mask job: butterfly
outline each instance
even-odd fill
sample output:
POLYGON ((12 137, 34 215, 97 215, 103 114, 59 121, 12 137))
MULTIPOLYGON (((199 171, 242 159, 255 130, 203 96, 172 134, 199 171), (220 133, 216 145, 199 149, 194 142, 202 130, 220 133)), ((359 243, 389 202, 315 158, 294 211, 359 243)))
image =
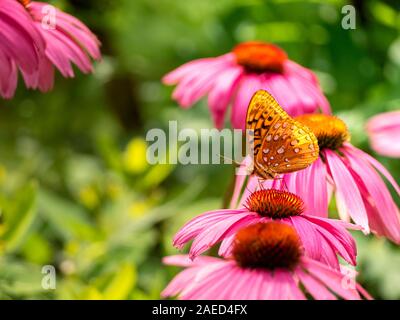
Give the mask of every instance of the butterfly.
POLYGON ((278 175, 298 171, 306 168, 318 159, 319 151, 318 140, 311 130, 306 126, 290 117, 282 108, 269 92, 263 90, 259 90, 254 95, 249 105, 246 118, 246 129, 252 131, 254 135, 253 141, 254 151, 254 169, 253 173, 264 179, 275 179, 278 175))

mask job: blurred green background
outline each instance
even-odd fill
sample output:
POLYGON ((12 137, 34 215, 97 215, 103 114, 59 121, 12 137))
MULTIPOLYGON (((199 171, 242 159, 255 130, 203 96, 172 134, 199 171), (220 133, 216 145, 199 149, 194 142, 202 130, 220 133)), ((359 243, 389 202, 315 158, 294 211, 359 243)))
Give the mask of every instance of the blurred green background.
MULTIPOLYGON (((11 101, 0 100, 0 299, 157 299, 164 286, 178 270, 161 266, 161 256, 178 253, 171 245, 172 236, 186 220, 204 211, 221 207, 223 198, 232 178, 232 168, 228 166, 197 166, 147 165, 145 135, 150 128, 167 128, 168 120, 177 119, 181 128, 207 128, 212 126, 204 100, 190 110, 181 110, 170 98, 172 89, 162 85, 159 80, 165 73, 192 59, 223 54, 239 42, 255 39, 273 42, 284 48, 292 59, 315 70, 336 113, 346 120, 352 132, 354 144, 370 152, 364 129, 365 120, 376 113, 400 108, 400 6, 398 1, 352 1, 357 10, 357 30, 341 29, 341 7, 350 2, 342 1, 180 0, 67 0, 50 2, 82 19, 102 40, 104 60, 96 65, 96 74, 89 76, 77 75, 75 80, 66 80, 58 76, 54 90, 47 94, 28 91, 20 84, 16 97, 11 101), (57 271, 57 289, 45 291, 41 286, 43 265, 54 265, 57 271)), ((400 249, 386 240, 358 235, 360 281, 377 298, 400 299, 400 249)), ((399 160, 378 157, 390 170, 398 182, 400 176, 399 160)))

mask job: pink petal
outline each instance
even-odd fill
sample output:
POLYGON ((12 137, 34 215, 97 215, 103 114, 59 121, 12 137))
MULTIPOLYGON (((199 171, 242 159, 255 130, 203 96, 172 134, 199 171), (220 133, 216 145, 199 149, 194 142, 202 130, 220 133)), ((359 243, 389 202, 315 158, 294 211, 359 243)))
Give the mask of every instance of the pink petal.
POLYGON ((236 235, 239 229, 241 229, 258 222, 264 222, 270 220, 267 218, 261 218, 255 215, 248 215, 247 217, 243 218, 240 222, 240 224, 236 224, 235 226, 230 228, 224 235, 218 252, 219 256, 226 257, 230 257, 231 255, 232 245, 236 235))
POLYGON ((299 268, 296 272, 297 275, 300 279, 306 290, 311 294, 314 299, 319 300, 337 300, 337 298, 319 281, 315 279, 301 270, 299 268))
POLYGON ((189 241, 196 237, 197 235, 201 233, 203 229, 209 229, 217 223, 223 221, 227 218, 232 217, 239 217, 248 210, 228 210, 224 209, 222 210, 218 210, 207 212, 203 214, 196 217, 187 223, 178 231, 173 240, 174 246, 181 248, 189 241))
POLYGON ((216 65, 210 65, 196 73, 191 74, 182 80, 177 86, 173 93, 173 97, 182 107, 187 108, 191 106, 197 102, 201 98, 213 87, 215 79, 217 75, 225 70, 226 68, 225 66, 220 64, 216 65))
POLYGON ((398 243, 400 242, 400 218, 398 209, 388 189, 380 176, 364 158, 356 155, 351 148, 343 148, 342 152, 345 154, 349 161, 355 177, 358 182, 360 189, 364 190, 364 201, 368 203, 366 205, 371 229, 380 235, 386 235, 394 241, 398 243))
POLYGON ((305 214, 310 215, 324 217, 328 217, 328 204, 329 204, 327 183, 321 183, 327 181, 327 174, 325 166, 320 158, 309 167, 303 170, 285 175, 284 178, 289 191, 299 196, 305 202, 305 214))
POLYGON ((164 84, 171 85, 175 85, 194 72, 200 72, 203 68, 208 67, 208 65, 216 63, 219 64, 221 63, 224 64, 228 63, 233 64, 234 60, 234 55, 229 54, 214 58, 206 58, 194 60, 185 64, 181 66, 164 76, 162 80, 164 84))
MULTIPOLYGON (((330 171, 336 187, 336 193, 342 200, 346 207, 346 211, 358 225, 362 226, 365 231, 369 233, 368 218, 362 198, 359 190, 352 176, 338 155, 334 152, 328 149, 327 148, 324 152, 330 171)), ((337 208, 342 212, 343 208, 337 208)))
POLYGON ((396 158, 400 157, 400 145, 397 141, 397 138, 400 134, 400 111, 394 111, 392 112, 386 112, 373 117, 369 120, 367 125, 367 129, 371 142, 372 148, 378 153, 382 155, 396 158))
POLYGON ((182 292, 180 297, 185 300, 220 300, 220 295, 221 289, 228 283, 231 276, 235 271, 235 268, 232 263, 226 262, 210 265, 207 267, 203 267, 198 273, 193 281, 193 284, 189 284, 182 292))
POLYGON ((183 267, 189 267, 203 265, 222 261, 221 259, 207 256, 203 256, 199 257, 194 261, 190 259, 188 255, 176 255, 172 256, 168 256, 163 258, 162 262, 167 265, 183 267))
POLYGON ((346 144, 346 147, 352 149, 353 153, 365 159, 366 160, 379 172, 390 182, 398 194, 400 195, 400 188, 399 186, 392 176, 382 164, 381 164, 375 159, 366 153, 361 150, 356 148, 349 144, 346 144))
POLYGON ((221 295, 221 299, 236 300, 244 300, 246 295, 249 291, 249 286, 248 284, 250 279, 254 277, 254 274, 249 270, 239 268, 235 268, 235 271, 232 275, 232 279, 226 284, 227 288, 222 291, 223 295, 221 295), (233 285, 229 287, 228 283, 232 283, 233 285))
POLYGON ((354 289, 346 288, 343 284, 344 279, 345 281, 345 276, 337 270, 331 269, 325 265, 316 261, 309 259, 305 258, 303 262, 305 267, 313 277, 319 280, 332 290, 345 299, 350 300, 359 300, 360 298, 358 292, 354 289))
POLYGON ((229 280, 224 284, 220 290, 219 295, 220 300, 238 300, 243 289, 247 282, 247 280, 251 275, 248 274, 247 270, 241 269, 236 267, 232 267, 232 272, 231 270, 229 280))
POLYGON ((192 282, 195 277, 196 273, 195 274, 196 270, 192 268, 190 268, 182 271, 177 275, 174 278, 161 293, 161 296, 165 298, 168 297, 172 297, 178 295, 182 290, 184 288, 189 284, 192 282))
POLYGON ((263 84, 262 88, 270 92, 277 101, 285 111, 291 115, 297 115, 297 110, 299 106, 299 101, 297 96, 292 93, 292 88, 285 75, 280 74, 276 73, 277 74, 266 74, 265 79, 262 84, 263 84))
POLYGON ((288 273, 285 273, 284 276, 286 279, 286 280, 288 287, 289 295, 289 299, 298 300, 306 300, 306 298, 302 291, 300 290, 299 285, 300 284, 296 283, 292 275, 288 273))
POLYGON ((325 166, 319 157, 311 166, 308 170, 310 172, 309 183, 309 195, 306 202, 306 213, 316 216, 324 217, 328 217, 328 207, 329 203, 327 185, 324 181, 326 181, 327 172, 325 166))
POLYGON ((358 283, 356 283, 356 286, 357 290, 365 299, 370 300, 374 300, 372 296, 358 283))
POLYGON ((292 93, 296 95, 297 99, 296 109, 293 110, 291 114, 294 116, 299 115, 306 113, 313 113, 317 111, 319 106, 318 107, 318 102, 314 99, 311 91, 318 90, 317 88, 312 88, 315 90, 310 90, 310 87, 306 86, 301 78, 295 75, 292 75, 287 77, 288 82, 292 89, 292 93))
POLYGON ((223 240, 226 234, 230 232, 234 232, 240 229, 248 223, 249 217, 249 212, 239 213, 229 216, 227 215, 225 219, 207 228, 203 228, 199 234, 195 237, 189 252, 190 256, 194 258, 195 257, 206 251, 217 243, 223 240))
POLYGON ((310 258, 315 259, 320 259, 321 253, 321 237, 319 233, 315 229, 312 223, 310 223, 305 219, 300 216, 298 217, 290 217, 290 221, 291 221, 299 236, 301 240, 305 250, 305 252, 310 258))
POLYGON ((213 86, 209 93, 208 102, 211 112, 216 128, 220 129, 223 127, 225 114, 229 103, 243 73, 243 69, 237 66, 232 67, 227 69, 220 74, 216 78, 213 86))
POLYGON ((18 74, 17 68, 14 62, 10 59, 0 50, 0 94, 3 98, 8 99, 12 98, 15 92, 17 86, 18 74))
POLYGON ((356 257, 357 255, 356 244, 350 233, 339 224, 335 224, 334 220, 318 218, 308 217, 304 218, 315 223, 314 226, 324 237, 341 257, 351 264, 356 266, 356 257))
POLYGON ((261 80, 259 75, 247 74, 243 76, 234 101, 231 114, 231 121, 233 128, 245 130, 245 121, 249 104, 252 97, 256 91, 262 88, 261 80))

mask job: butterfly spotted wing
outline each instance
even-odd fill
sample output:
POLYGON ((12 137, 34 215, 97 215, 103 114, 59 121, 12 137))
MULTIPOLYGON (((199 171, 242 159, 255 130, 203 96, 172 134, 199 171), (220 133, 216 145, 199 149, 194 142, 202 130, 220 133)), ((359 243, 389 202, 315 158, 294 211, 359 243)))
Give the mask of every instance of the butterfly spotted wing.
POLYGON ((319 150, 317 138, 308 127, 290 117, 280 106, 277 102, 267 91, 260 90, 255 93, 252 99, 249 106, 246 119, 246 129, 254 132, 254 168, 255 173, 265 179, 274 178, 276 175, 298 171, 306 168, 318 159, 319 150))

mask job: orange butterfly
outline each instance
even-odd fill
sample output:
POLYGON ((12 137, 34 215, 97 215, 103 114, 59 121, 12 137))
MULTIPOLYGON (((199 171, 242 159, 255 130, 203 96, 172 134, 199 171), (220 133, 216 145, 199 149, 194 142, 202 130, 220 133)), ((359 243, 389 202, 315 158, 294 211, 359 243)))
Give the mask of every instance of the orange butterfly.
POLYGON ((254 95, 249 105, 246 120, 246 129, 254 132, 254 173, 264 179, 274 179, 280 174, 288 173, 298 171, 306 168, 318 159, 319 152, 319 148, 317 139, 311 130, 306 126, 290 117, 280 106, 277 102, 267 91, 259 90, 254 95))

